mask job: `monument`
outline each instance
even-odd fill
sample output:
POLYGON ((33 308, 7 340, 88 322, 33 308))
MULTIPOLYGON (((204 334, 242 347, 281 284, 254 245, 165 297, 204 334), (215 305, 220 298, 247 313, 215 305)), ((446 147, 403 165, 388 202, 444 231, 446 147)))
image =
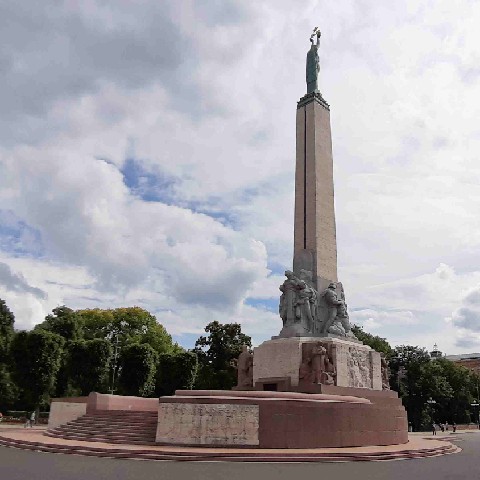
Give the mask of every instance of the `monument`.
MULTIPOLYGON (((388 388, 388 363, 380 354, 358 340, 351 330, 344 289, 337 277, 337 261, 330 108, 318 89, 320 32, 317 27, 312 33, 306 63, 307 93, 297 102, 294 242, 293 269, 285 272, 286 279, 280 287, 279 314, 282 324, 279 334, 250 351, 245 345, 237 363, 238 385, 231 391, 176 391, 175 395, 163 397, 154 405, 155 399, 121 398, 91 393, 86 405, 67 412, 59 409, 64 418, 77 415, 78 408, 94 414, 112 410, 140 410, 150 412, 157 408, 155 443, 164 445, 278 448, 285 449, 343 447, 402 444, 408 441, 406 413, 397 394, 388 388)), ((65 435, 57 430, 51 435, 65 435)))

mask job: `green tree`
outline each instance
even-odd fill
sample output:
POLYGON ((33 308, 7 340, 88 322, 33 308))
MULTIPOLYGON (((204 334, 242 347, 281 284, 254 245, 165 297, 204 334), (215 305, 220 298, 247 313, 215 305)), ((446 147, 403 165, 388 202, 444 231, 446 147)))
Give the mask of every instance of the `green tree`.
POLYGON ((476 421, 476 412, 472 409, 471 404, 478 399, 478 395, 479 375, 464 367, 444 358, 438 358, 433 361, 441 370, 451 389, 452 395, 442 395, 437 398, 434 409, 439 421, 444 421, 460 423, 467 423, 471 421, 476 421))
POLYGON ((110 363, 112 356, 112 347, 110 341, 103 339, 92 339, 94 340, 73 342, 69 345, 69 349, 67 355, 67 368, 70 380, 73 388, 78 388, 80 395, 87 395, 93 391, 104 393, 108 392, 109 372, 110 363))
POLYGON ((378 336, 373 335, 364 331, 362 326, 352 325, 352 331, 357 338, 365 344, 369 346, 378 352, 383 353, 388 357, 392 356, 393 350, 392 348, 386 339, 378 336))
POLYGON ((390 366, 392 374, 391 383, 392 387, 397 390, 407 411, 408 417, 413 426, 414 430, 428 429, 432 421, 440 421, 437 417, 437 408, 453 397, 453 390, 441 365, 437 362, 431 361, 430 356, 426 350, 417 346, 403 345, 395 348, 390 360, 390 366))
POLYGON ((205 327, 205 331, 209 336, 200 336, 195 345, 194 352, 198 355, 199 363, 199 369, 197 377, 196 388, 215 389, 231 389, 236 383, 236 373, 234 362, 239 356, 243 345, 251 346, 251 338, 241 332, 241 327, 238 323, 221 324, 217 321, 213 321, 205 327))
POLYGON ((6 304, 1 298, 0 301, 0 411, 12 407, 18 395, 18 390, 11 376, 10 372, 11 368, 10 349, 11 344, 14 337, 14 323, 15 317, 6 304))
POLYGON ((107 310, 95 309, 78 310, 77 312, 84 321, 84 333, 86 339, 103 338, 114 342, 118 336, 120 346, 131 344, 148 344, 158 353, 167 353, 181 350, 177 345, 173 343, 171 337, 163 326, 157 322, 156 318, 147 311, 139 307, 130 307, 107 310))
POLYGON ((18 397, 18 388, 11 377, 10 372, 6 364, 0 363, 0 412, 5 412, 5 411, 13 408, 18 397))
POLYGON ((195 384, 198 367, 198 359, 196 354, 192 352, 182 352, 174 354, 160 354, 157 368, 155 396, 173 395, 176 389, 192 389, 195 384))
POLYGON ((155 388, 155 380, 156 366, 158 362, 158 354, 149 344, 131 344, 122 348, 119 361, 119 389, 121 394, 147 397, 151 395, 155 388))
POLYGON ((35 330, 43 329, 62 336, 67 341, 77 341, 83 338, 83 318, 73 310, 63 305, 64 306, 57 307, 52 310, 52 314, 47 315, 44 322, 36 325, 35 330))
POLYGON ((16 334, 11 346, 11 353, 14 367, 13 369, 14 379, 21 390, 21 394, 25 403, 31 407, 47 404, 50 394, 53 392, 61 362, 65 340, 59 335, 41 329, 29 332, 21 331, 16 334))
POLYGON ((41 330, 51 332, 59 335, 66 340, 63 352, 60 367, 57 375, 55 391, 55 396, 59 397, 64 396, 71 396, 79 393, 74 389, 72 391, 72 383, 69 374, 70 372, 67 365, 68 353, 70 349, 70 345, 74 342, 80 341, 83 337, 83 319, 75 311, 64 305, 53 309, 51 314, 47 315, 42 323, 35 326, 34 331, 41 330))
POLYGON ((8 354, 10 345, 14 336, 14 323, 15 317, 6 304, 4 300, 0 299, 0 363, 4 363, 8 362, 8 354))

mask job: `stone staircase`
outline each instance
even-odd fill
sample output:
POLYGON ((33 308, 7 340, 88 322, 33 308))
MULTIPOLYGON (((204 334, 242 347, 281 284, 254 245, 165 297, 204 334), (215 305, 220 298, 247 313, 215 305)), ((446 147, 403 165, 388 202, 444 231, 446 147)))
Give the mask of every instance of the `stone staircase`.
POLYGON ((119 411, 109 411, 107 412, 98 412, 81 416, 75 420, 46 431, 45 435, 52 437, 74 440, 118 444, 154 445, 157 425, 157 412, 119 411))

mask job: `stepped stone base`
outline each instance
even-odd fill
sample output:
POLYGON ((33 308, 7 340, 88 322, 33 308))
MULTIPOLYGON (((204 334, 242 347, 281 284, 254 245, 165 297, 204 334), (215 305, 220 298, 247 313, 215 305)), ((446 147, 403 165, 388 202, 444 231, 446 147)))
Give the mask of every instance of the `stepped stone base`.
POLYGON ((52 409, 46 436, 74 440, 120 444, 154 445, 157 425, 158 411, 158 399, 123 396, 106 395, 93 392, 87 397, 83 397, 67 399, 53 399, 52 404, 52 409))
POLYGON ((408 441, 406 412, 401 404, 397 401, 375 403, 365 398, 324 394, 306 394, 289 392, 227 391, 177 391, 174 397, 160 397, 159 420, 155 442, 166 445, 209 446, 276 448, 280 449, 348 447, 403 444, 408 441))
MULTIPOLYGON (((366 389, 311 384, 310 393, 258 391, 177 391, 175 396, 150 399, 104 395, 93 393, 86 400, 86 413, 61 425, 56 424, 55 412, 66 410, 55 406, 51 425, 45 435, 71 441, 97 442, 136 445, 152 445, 255 448, 264 449, 301 449, 403 444, 408 441, 406 412, 394 392, 385 392, 366 389)), ((63 399, 65 404, 75 404, 71 399, 63 399)), ((77 398, 76 403, 85 405, 84 400, 77 398)))

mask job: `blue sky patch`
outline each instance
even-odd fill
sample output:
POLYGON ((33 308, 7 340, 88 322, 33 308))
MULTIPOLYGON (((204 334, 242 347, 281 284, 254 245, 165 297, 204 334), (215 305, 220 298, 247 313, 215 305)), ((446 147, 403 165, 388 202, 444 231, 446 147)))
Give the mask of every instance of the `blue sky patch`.
POLYGON ((17 217, 11 210, 0 210, 0 249, 4 252, 14 256, 28 256, 36 258, 40 257, 45 253, 40 231, 32 227, 22 220, 17 217))
POLYGON ((145 169, 141 162, 133 158, 127 158, 121 170, 124 180, 125 185, 130 189, 133 194, 139 196, 143 201, 158 202, 169 204, 173 203, 173 187, 178 182, 178 178, 167 174, 160 169, 160 167, 156 167, 155 172, 145 169))

